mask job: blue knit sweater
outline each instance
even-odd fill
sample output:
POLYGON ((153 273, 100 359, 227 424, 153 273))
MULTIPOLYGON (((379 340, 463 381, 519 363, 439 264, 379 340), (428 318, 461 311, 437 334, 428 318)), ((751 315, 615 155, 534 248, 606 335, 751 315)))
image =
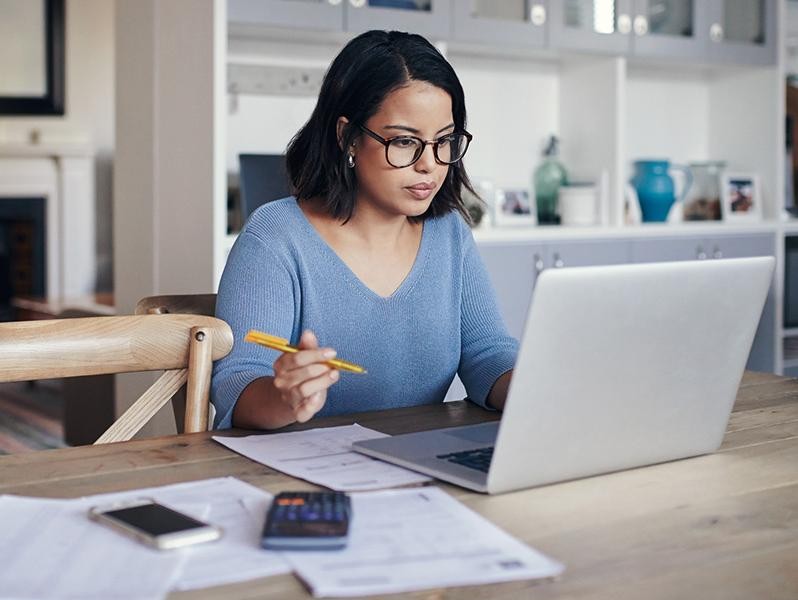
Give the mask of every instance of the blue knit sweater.
POLYGON ((458 372, 470 399, 482 407, 495 380, 514 366, 519 343, 506 333, 492 289, 468 226, 456 212, 425 221, 418 254, 411 270, 398 289, 389 297, 381 297, 363 284, 313 228, 292 197, 265 204, 251 215, 231 252, 222 277, 217 300, 216 315, 231 325, 235 341, 231 354, 216 363, 212 381, 212 400, 216 409, 215 427, 230 428, 233 408, 243 389, 256 378, 273 375, 272 363, 280 353, 242 340, 248 329, 256 329, 297 342, 303 330, 310 329, 317 335, 320 345, 335 348, 339 357, 364 366, 369 373, 362 375, 342 371, 340 380, 330 388, 320 416, 438 403, 442 401, 454 376, 458 372))

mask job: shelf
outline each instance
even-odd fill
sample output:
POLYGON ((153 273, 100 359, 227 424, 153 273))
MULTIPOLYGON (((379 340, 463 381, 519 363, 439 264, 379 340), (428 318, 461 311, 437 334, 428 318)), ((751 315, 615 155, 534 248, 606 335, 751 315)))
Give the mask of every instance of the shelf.
POLYGON ((651 223, 618 227, 608 226, 506 226, 502 227, 492 226, 481 226, 473 230, 475 240, 479 242, 524 240, 535 239, 587 239, 664 237, 732 235, 758 233, 776 233, 779 225, 771 220, 748 224, 733 224, 718 222, 651 223))

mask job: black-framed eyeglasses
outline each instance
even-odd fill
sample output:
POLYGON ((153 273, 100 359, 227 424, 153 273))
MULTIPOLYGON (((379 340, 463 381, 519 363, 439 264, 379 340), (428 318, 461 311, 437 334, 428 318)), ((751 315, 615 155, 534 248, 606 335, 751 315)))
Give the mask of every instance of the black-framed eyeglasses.
POLYGON ((455 163, 463 158, 471 141, 473 136, 466 131, 447 134, 434 140, 426 141, 418 137, 409 135, 403 135, 385 139, 375 132, 364 126, 360 125, 362 131, 385 146, 386 161, 395 168, 403 168, 411 165, 418 161, 427 145, 431 145, 436 162, 447 165, 455 163))

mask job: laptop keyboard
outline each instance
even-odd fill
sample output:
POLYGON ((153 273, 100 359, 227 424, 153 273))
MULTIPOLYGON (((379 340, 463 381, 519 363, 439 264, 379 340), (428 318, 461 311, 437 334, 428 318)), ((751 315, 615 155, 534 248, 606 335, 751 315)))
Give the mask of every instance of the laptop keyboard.
POLYGON ((447 454, 437 455, 437 458, 487 473, 491 462, 493 451, 493 447, 481 448, 447 454))

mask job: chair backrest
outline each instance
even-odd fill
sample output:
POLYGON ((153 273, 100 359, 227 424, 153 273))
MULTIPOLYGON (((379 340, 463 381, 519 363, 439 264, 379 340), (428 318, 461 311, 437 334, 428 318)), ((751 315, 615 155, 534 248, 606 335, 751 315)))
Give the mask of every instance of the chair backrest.
POLYGON ((204 315, 134 315, 0 323, 0 382, 11 382, 105 374, 164 370, 163 375, 94 443, 105 443, 130 439, 185 383, 187 402, 185 432, 207 431, 210 382, 212 362, 228 354, 232 347, 233 337, 229 326, 222 320, 204 315))
MULTIPOLYGON (((135 314, 190 314, 214 316, 217 294, 173 294, 145 297, 138 301, 135 310, 135 314)), ((187 410, 187 404, 184 390, 182 389, 172 398, 172 406, 176 430, 183 433, 187 410)), ((209 411, 213 411, 212 405, 209 411)))
POLYGON ((253 211, 264 203, 286 197, 290 194, 290 189, 286 167, 285 156, 273 154, 239 154, 239 176, 242 223, 246 220, 253 211))
POLYGON ((139 315, 150 314, 188 314, 214 316, 217 294, 206 294, 163 295, 146 297, 139 300, 135 308, 135 314, 139 315))

